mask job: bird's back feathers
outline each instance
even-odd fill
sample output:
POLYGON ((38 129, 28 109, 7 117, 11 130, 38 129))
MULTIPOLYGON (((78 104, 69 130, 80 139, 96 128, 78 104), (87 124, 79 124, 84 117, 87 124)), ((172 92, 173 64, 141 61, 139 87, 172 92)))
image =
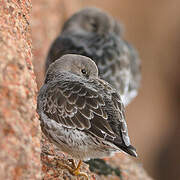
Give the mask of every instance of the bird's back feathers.
POLYGON ((127 126, 125 121, 124 112, 124 108, 121 100, 119 95, 114 88, 113 88, 107 83, 101 80, 95 79, 87 80, 76 75, 66 72, 59 74, 55 80, 44 85, 40 91, 38 98, 38 110, 39 114, 44 113, 50 119, 55 121, 59 124, 65 127, 79 130, 87 133, 114 144, 116 146, 126 152, 132 155, 131 148, 128 133, 127 126))

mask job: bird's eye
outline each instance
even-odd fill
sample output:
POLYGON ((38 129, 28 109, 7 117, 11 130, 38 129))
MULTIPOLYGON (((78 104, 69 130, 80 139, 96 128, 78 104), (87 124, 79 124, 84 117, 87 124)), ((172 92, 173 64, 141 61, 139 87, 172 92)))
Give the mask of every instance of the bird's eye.
POLYGON ((82 74, 86 75, 86 73, 87 73, 85 69, 83 69, 81 70, 82 74))
POLYGON ((96 32, 98 27, 96 23, 94 22, 91 23, 92 31, 95 32, 96 32))

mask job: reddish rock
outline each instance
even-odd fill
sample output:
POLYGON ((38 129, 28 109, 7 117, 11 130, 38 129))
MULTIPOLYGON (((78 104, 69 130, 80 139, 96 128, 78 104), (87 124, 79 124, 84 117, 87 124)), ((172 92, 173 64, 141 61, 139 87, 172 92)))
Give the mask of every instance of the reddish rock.
POLYGON ((39 123, 35 113, 36 109, 36 101, 35 99, 37 90, 33 68, 31 61, 32 61, 32 44, 29 21, 31 14, 31 1, 29 0, 24 1, 8 0, 0 1, 0 74, 0 145, 0 179, 4 180, 17 179, 40 179, 40 148, 39 123))

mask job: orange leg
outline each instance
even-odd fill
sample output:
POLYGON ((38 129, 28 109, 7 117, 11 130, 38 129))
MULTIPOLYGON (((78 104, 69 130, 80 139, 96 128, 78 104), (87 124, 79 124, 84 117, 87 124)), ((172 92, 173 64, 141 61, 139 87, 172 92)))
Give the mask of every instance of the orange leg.
POLYGON ((72 169, 70 166, 63 164, 59 163, 59 165, 68 170, 72 175, 77 176, 83 176, 88 180, 88 177, 86 173, 80 172, 80 167, 82 163, 82 161, 80 160, 77 166, 77 168, 74 161, 75 160, 71 160, 73 167, 72 169))

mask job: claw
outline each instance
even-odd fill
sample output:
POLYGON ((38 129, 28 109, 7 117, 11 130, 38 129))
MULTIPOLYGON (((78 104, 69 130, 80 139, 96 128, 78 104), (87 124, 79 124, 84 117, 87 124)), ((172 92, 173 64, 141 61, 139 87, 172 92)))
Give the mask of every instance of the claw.
POLYGON ((82 163, 82 161, 80 160, 77 166, 77 168, 74 161, 73 159, 69 161, 73 163, 72 164, 73 168, 70 167, 70 166, 60 163, 58 164, 69 171, 72 175, 77 176, 82 176, 86 178, 88 180, 88 177, 86 173, 80 172, 80 167, 82 163))

